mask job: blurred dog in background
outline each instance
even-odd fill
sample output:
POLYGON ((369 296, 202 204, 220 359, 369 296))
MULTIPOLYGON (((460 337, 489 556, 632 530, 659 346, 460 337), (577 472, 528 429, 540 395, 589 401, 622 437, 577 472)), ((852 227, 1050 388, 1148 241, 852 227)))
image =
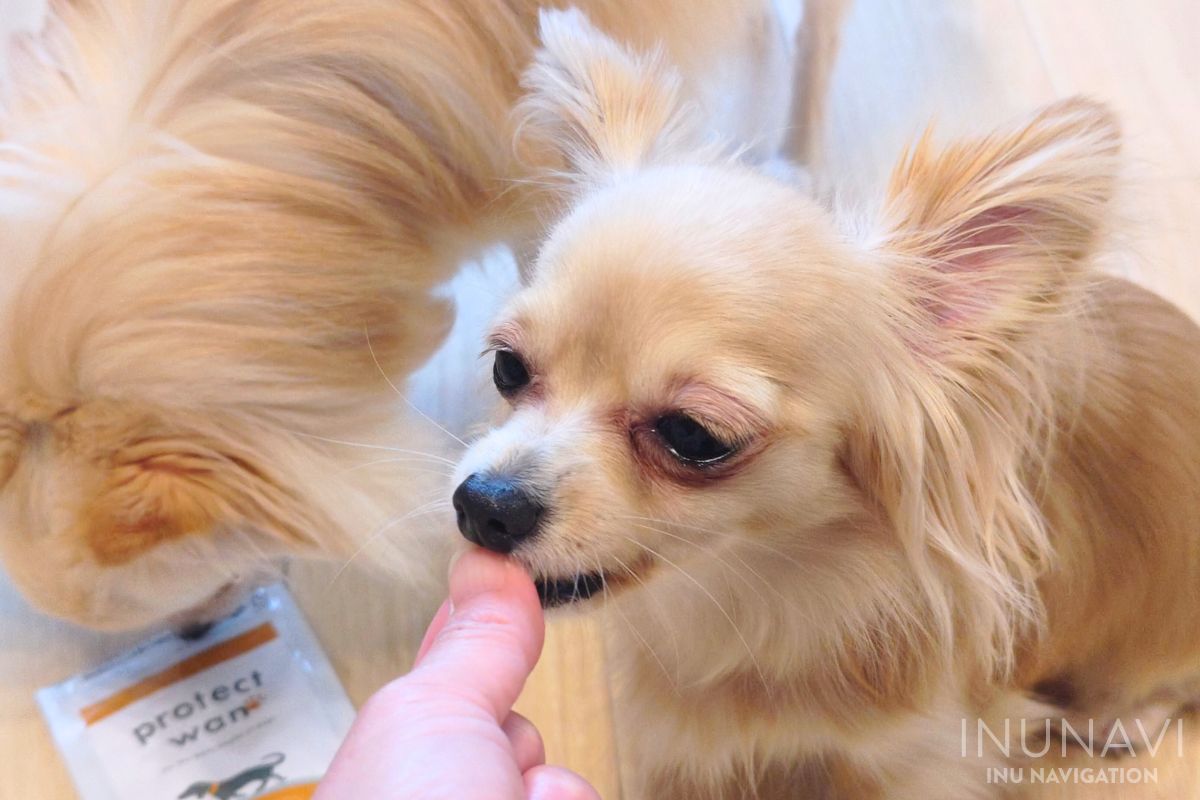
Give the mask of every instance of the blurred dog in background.
MULTIPOLYGON (((53 614, 101 629, 133 628, 168 617, 180 623, 211 617, 238 594, 236 588, 286 555, 344 559, 366 548, 414 585, 441 580, 445 538, 419 513, 441 509, 448 441, 402 410, 393 388, 430 354, 446 332, 452 310, 432 293, 481 242, 528 240, 540 222, 536 193, 511 144, 510 109, 534 46, 537 0, 63 0, 52 3, 43 29, 16 39, 10 50, 0 118, 0 547, 5 567, 34 604, 53 614), (411 516, 403 535, 380 536, 411 516)), ((641 48, 660 43, 685 73, 683 96, 764 148, 783 135, 783 46, 769 8, 758 0, 589 0, 583 4, 610 34, 641 48)))

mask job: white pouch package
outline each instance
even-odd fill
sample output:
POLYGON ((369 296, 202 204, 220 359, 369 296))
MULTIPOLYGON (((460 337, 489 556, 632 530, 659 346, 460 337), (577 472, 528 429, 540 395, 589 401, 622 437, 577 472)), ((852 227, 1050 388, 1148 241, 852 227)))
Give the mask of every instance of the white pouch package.
POLYGON ((305 800, 311 796, 353 721, 355 711, 306 622, 285 590, 277 586, 256 591, 245 604, 196 642, 165 633, 90 672, 38 692, 38 700, 82 800, 164 800, 212 798, 223 800, 305 800))

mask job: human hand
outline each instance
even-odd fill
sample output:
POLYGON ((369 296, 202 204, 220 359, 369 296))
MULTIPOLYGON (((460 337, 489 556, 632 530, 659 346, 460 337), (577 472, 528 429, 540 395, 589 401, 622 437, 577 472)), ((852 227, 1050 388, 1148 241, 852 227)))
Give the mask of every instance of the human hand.
POLYGON ((383 688, 364 705, 313 800, 600 800, 597 792, 580 777, 565 769, 546 765, 542 738, 531 722, 511 709, 540 654, 544 635, 543 617, 536 591, 526 572, 508 560, 476 548, 459 558, 450 575, 450 596, 429 626, 412 671, 383 688))

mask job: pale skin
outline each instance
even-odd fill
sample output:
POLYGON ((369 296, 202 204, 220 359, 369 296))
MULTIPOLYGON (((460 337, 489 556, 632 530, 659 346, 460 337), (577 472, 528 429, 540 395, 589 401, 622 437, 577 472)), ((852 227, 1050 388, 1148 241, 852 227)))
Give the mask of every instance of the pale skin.
POLYGON ((511 710, 542 649, 545 625, 536 591, 526 572, 506 559, 479 549, 466 552, 451 569, 450 595, 429 626, 412 671, 384 687, 365 704, 313 800, 340 800, 363 797, 391 800, 599 800, 599 794, 582 778, 566 769, 546 764, 541 735, 529 720, 511 710))

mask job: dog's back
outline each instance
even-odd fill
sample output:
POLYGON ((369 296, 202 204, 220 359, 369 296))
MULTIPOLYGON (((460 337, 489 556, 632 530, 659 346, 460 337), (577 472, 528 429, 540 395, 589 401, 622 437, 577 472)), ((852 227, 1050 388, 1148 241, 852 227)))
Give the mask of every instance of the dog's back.
POLYGON ((1194 601, 1200 588, 1200 328, 1181 311, 1157 295, 1115 278, 1098 284, 1087 297, 1085 313, 1063 324, 1065 358, 1084 356, 1083 369, 1072 367, 1061 370, 1061 412, 1041 495, 1057 559, 1040 585, 1049 615, 1048 630, 1021 669, 1026 686, 1050 684, 1059 688, 1060 702, 1094 711, 1119 713, 1163 691, 1200 692, 1200 642, 1193 633, 1200 627, 1200 610, 1194 601))

